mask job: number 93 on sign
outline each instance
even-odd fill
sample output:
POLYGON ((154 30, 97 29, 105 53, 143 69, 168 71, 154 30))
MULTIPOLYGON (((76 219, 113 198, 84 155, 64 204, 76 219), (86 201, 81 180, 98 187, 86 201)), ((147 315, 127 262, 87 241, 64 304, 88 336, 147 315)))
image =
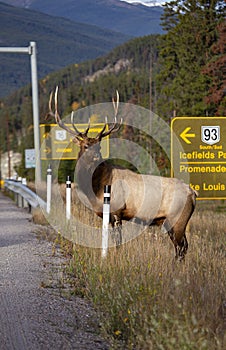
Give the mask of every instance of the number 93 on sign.
POLYGON ((218 143, 220 140, 220 126, 201 126, 201 138, 202 142, 207 143, 205 144, 212 145, 218 143))

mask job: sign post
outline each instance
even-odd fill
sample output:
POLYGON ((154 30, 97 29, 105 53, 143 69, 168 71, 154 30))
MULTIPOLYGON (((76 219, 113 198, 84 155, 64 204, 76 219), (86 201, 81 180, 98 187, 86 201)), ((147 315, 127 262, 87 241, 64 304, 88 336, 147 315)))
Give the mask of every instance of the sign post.
POLYGON ((199 192, 198 200, 213 199, 226 199, 226 117, 177 117, 172 119, 171 128, 171 175, 188 182, 192 188, 199 192))

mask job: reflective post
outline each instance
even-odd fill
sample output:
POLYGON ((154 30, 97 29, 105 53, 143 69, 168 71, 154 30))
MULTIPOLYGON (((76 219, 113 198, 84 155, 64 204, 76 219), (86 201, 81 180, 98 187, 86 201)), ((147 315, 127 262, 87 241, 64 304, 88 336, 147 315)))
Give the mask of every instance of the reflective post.
POLYGON ((69 221, 71 217, 71 183, 70 176, 67 177, 66 186, 66 217, 69 221))
POLYGON ((46 210, 47 214, 49 214, 51 210, 51 196, 52 188, 51 190, 52 184, 52 170, 50 166, 50 164, 47 170, 47 199, 46 210))
POLYGON ((102 236, 102 258, 104 258, 107 256, 108 244, 108 230, 110 219, 110 200, 111 186, 109 185, 105 185, 104 188, 104 194, 103 213, 103 217, 102 236))

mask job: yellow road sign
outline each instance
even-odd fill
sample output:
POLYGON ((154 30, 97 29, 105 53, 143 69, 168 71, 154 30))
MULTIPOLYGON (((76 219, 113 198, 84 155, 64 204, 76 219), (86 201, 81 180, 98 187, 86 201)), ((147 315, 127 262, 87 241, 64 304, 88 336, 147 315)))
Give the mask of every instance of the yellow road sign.
MULTIPOLYGON (((41 152, 41 160, 53 159, 57 160, 78 159, 79 147, 72 141, 74 137, 67 132, 56 124, 40 124, 41 152)), ((103 158, 109 158, 109 135, 101 141, 101 152, 103 158)), ((95 137, 103 128, 104 124, 102 123, 90 125, 89 134, 90 137, 95 137)), ((79 131, 83 132, 87 128, 88 124, 75 124, 79 131)), ((70 124, 66 124, 67 126, 71 126, 70 124)), ((105 129, 108 130, 108 125, 105 129)))
POLYGON ((171 175, 191 184, 189 185, 200 193, 198 199, 226 199, 226 117, 178 117, 172 119, 171 128, 171 175))

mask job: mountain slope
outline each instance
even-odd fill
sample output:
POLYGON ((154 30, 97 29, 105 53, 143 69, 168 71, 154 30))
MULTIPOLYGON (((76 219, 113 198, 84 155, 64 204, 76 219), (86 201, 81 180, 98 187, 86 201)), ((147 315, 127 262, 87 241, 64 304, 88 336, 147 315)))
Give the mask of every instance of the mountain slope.
MULTIPOLYGON (((28 47, 30 41, 36 41, 38 49, 38 65, 39 77, 43 77, 50 72, 57 70, 70 64, 79 62, 97 57, 106 53, 111 49, 121 43, 126 41, 130 38, 122 34, 89 25, 73 22, 62 18, 52 17, 48 15, 34 11, 10 6, 0 2, 0 43, 1 47, 14 46, 28 47)), ((4 54, 1 53, 0 68, 1 72, 0 93, 0 97, 5 96, 14 89, 24 85, 30 81, 29 68, 29 59, 28 55, 4 54)))
MULTIPOLYGON (((39 81, 39 92, 40 96, 39 105, 41 122, 46 122, 45 118, 48 110, 48 105, 49 95, 56 85, 59 85, 60 90, 59 101, 60 111, 71 113, 71 110, 102 102, 110 101, 116 89, 120 91, 120 102, 126 102, 134 97, 141 106, 149 107, 149 89, 150 65, 151 59, 153 66, 153 76, 157 66, 159 35, 152 35, 133 39, 115 48, 107 54, 96 59, 68 66, 56 72, 55 71, 39 81)), ((0 120, 6 115, 10 116, 10 124, 15 126, 18 129, 25 125, 29 126, 32 122, 31 99, 31 91, 28 85, 18 90, 13 94, 4 99, 4 109, 0 110, 0 120)))
MULTIPOLYGON (((106 55, 93 60, 71 65, 64 68, 57 72, 53 72, 43 79, 39 80, 39 98, 40 123, 50 123, 55 120, 51 116, 47 117, 49 96, 58 84, 60 90, 58 98, 59 113, 63 116, 70 115, 71 110, 77 110, 98 103, 111 101, 112 97, 117 89, 120 94, 120 102, 129 102, 137 104, 146 108, 150 108, 150 64, 152 61, 152 85, 155 81, 155 72, 159 69, 157 61, 158 57, 159 35, 152 35, 133 39, 115 48, 106 55)), ((0 109, 0 123, 2 126, 2 135, 6 135, 5 126, 5 116, 9 115, 10 132, 12 136, 11 147, 21 152, 25 149, 33 147, 33 138, 32 101, 30 88, 27 86, 17 91, 12 95, 4 99, 4 107, 0 109)), ((93 122, 98 120, 103 123, 103 114, 99 119, 98 115, 90 115, 86 108, 86 113, 81 113, 76 116, 76 123, 82 123, 86 122, 90 116, 93 122)), ((129 127, 124 132, 124 136, 130 139, 133 130, 129 127)), ((126 114, 124 119, 130 126, 131 113, 126 114)), ((8 142, 4 141, 1 148, 6 147, 8 142)), ((65 172, 61 172, 62 178, 65 178, 65 172)), ((109 120, 114 117, 109 115, 109 120)), ((136 140, 140 140, 139 134, 136 140)), ((130 154, 130 158, 136 155, 130 154)), ((143 148, 147 149, 146 144, 143 148)), ((153 85, 153 94, 155 90, 153 85)))
POLYGON ((135 36, 140 36, 158 33, 162 33, 162 29, 160 25, 160 17, 163 12, 163 8, 159 6, 154 7, 150 7, 139 4, 130 4, 126 2, 118 0, 64 0, 62 7, 62 0, 31 0, 27 1, 9 0, 4 2, 8 2, 16 6, 22 6, 37 10, 48 14, 52 16, 61 16, 71 20, 89 24, 97 25, 97 26, 121 32, 128 35, 135 36))

